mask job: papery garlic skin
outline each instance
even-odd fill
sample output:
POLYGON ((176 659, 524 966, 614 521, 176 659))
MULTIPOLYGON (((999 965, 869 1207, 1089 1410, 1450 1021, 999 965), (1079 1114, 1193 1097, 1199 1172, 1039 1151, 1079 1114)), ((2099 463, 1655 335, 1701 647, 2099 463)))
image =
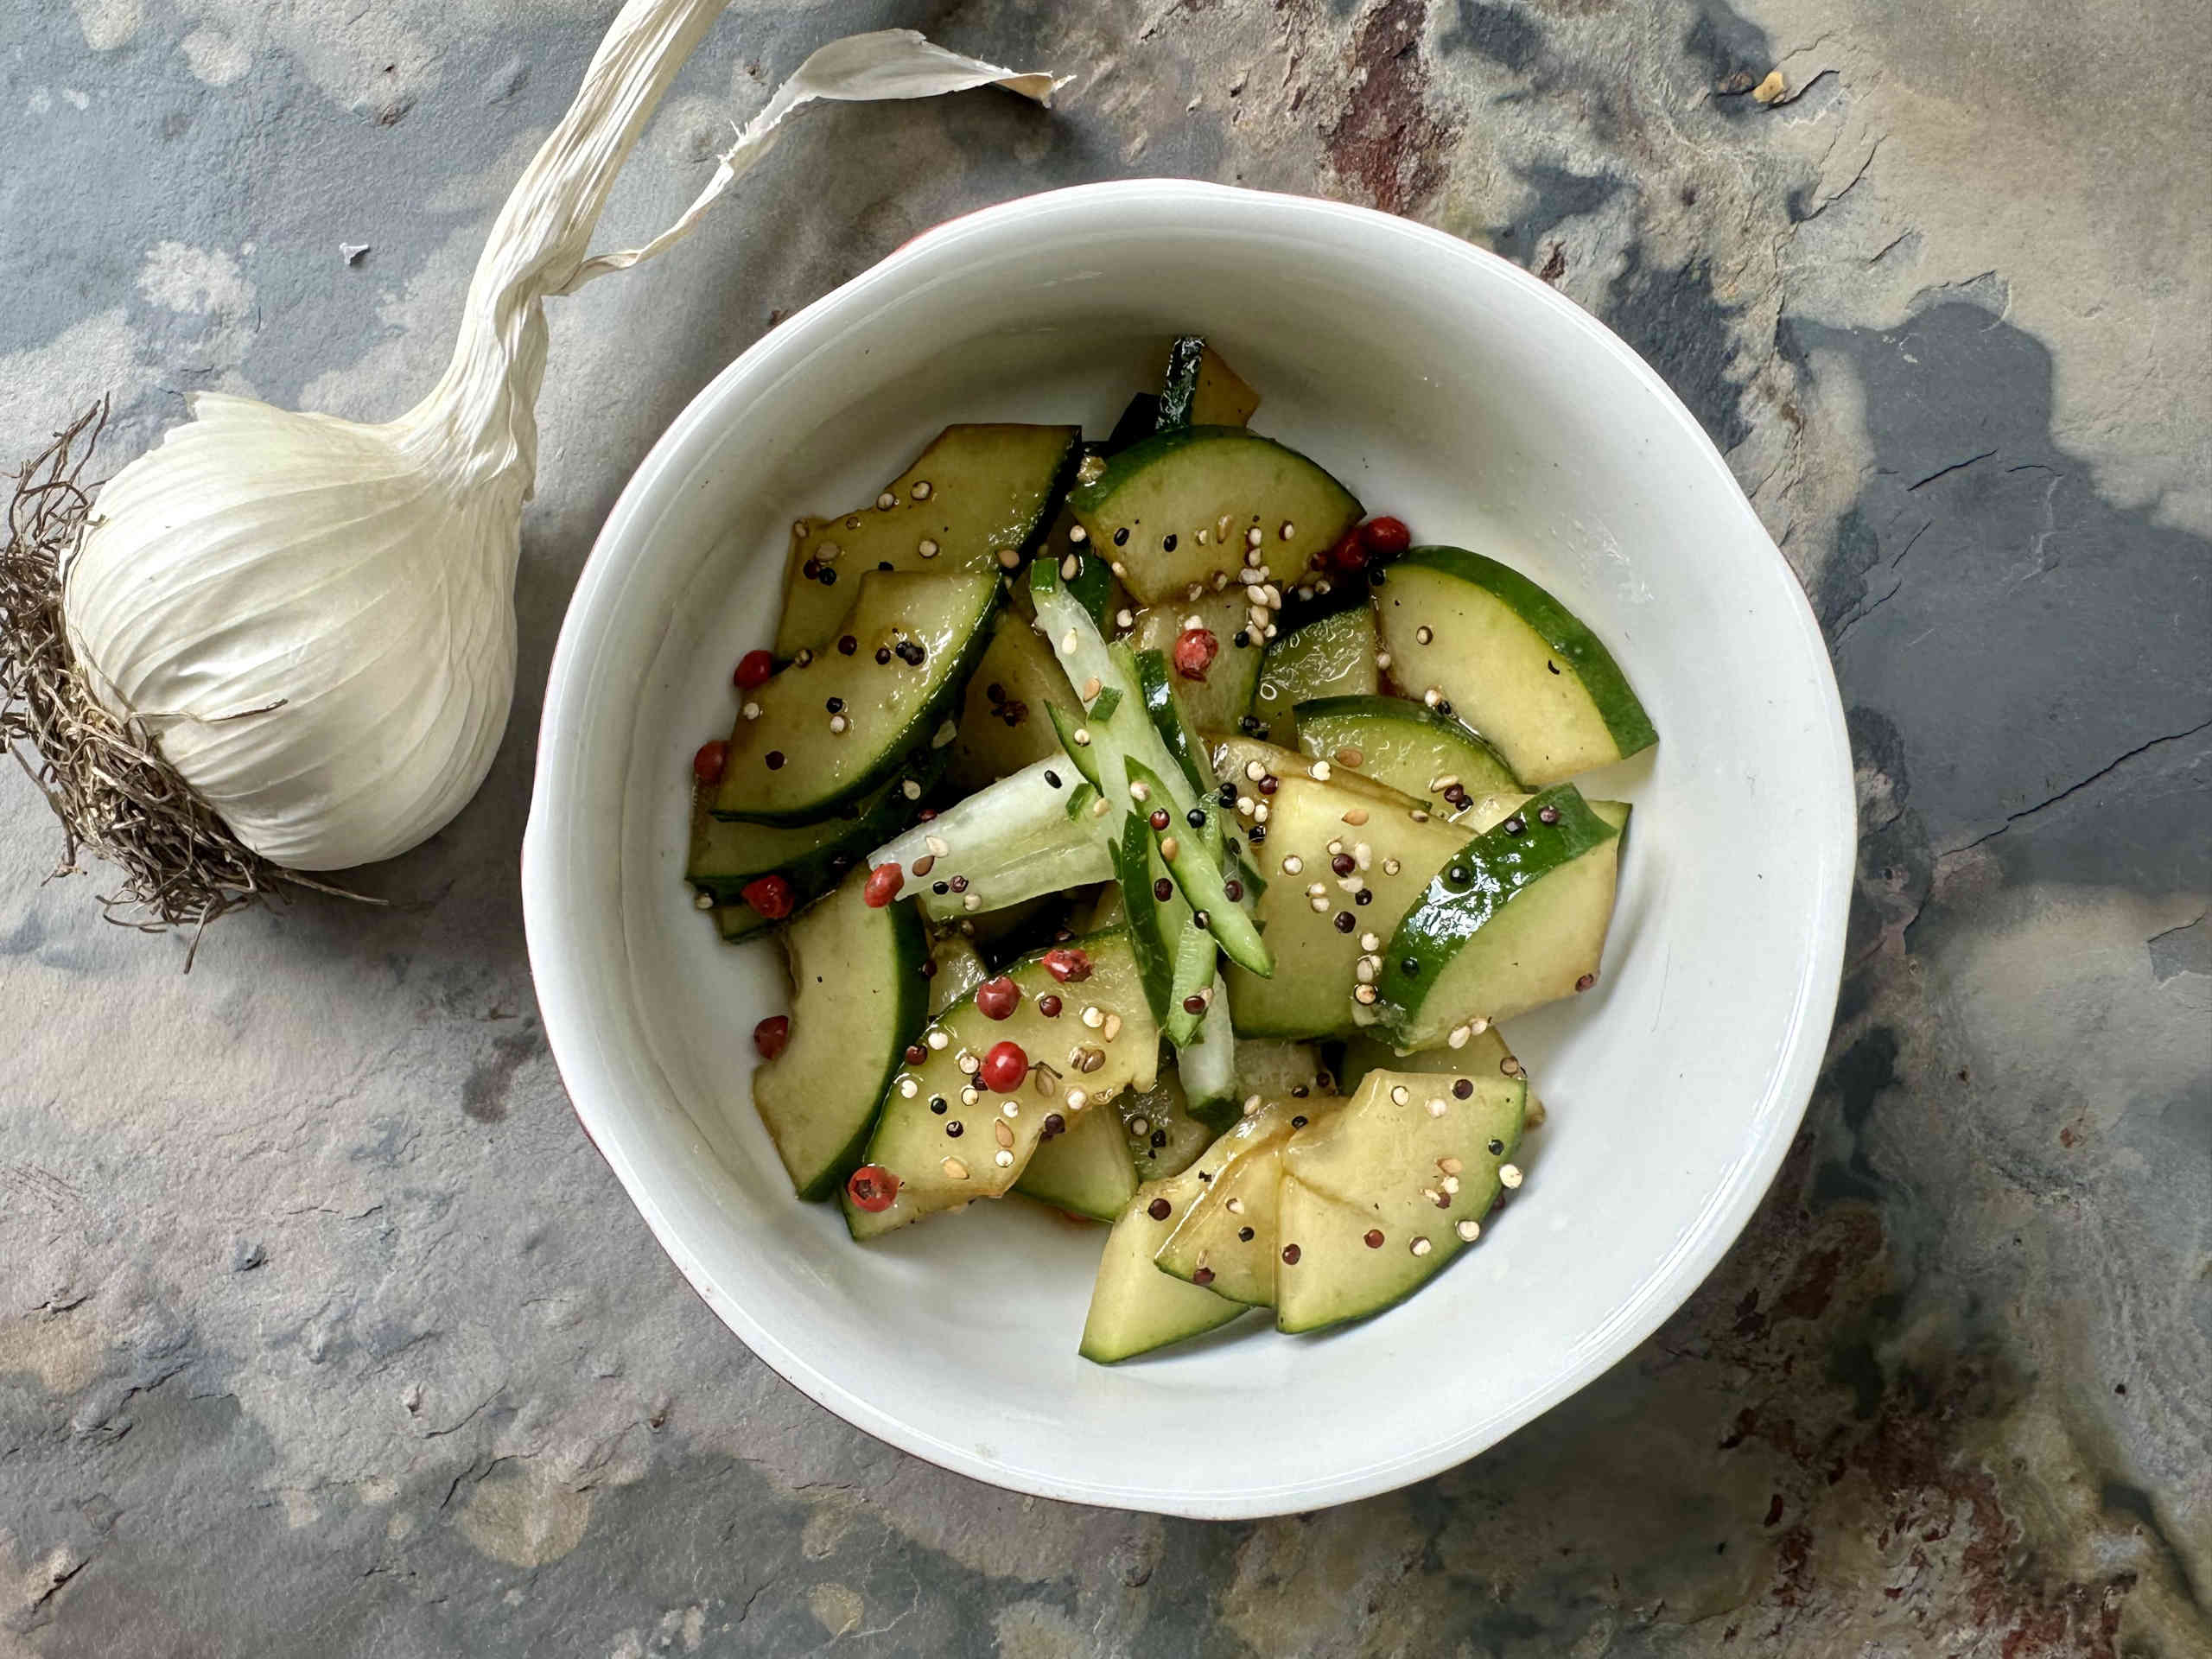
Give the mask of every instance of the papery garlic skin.
POLYGON ((452 361, 427 398, 399 419, 375 426, 280 410, 244 397, 200 393, 188 421, 107 483, 65 580, 64 618, 73 652, 105 707, 140 724, 171 766, 256 854, 299 872, 339 870, 404 853, 446 824, 474 795, 494 760, 511 705, 518 645, 512 600, 522 507, 531 492, 537 450, 534 410, 548 351, 543 300, 651 257, 691 231, 709 203, 760 156, 782 119, 810 100, 922 97, 995 83, 1044 103, 1059 83, 946 53, 910 30, 887 30, 833 42, 810 56, 746 128, 683 218, 645 246, 590 258, 588 243, 616 175, 660 96, 726 0, 628 0, 594 55, 574 103, 531 162, 499 216, 473 277, 452 361))

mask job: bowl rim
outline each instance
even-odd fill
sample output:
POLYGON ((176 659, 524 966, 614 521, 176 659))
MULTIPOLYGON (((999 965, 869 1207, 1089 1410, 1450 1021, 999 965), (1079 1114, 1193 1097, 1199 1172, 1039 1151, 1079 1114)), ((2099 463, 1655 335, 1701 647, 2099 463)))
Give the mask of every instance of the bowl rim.
POLYGON ((1748 1224, 1794 1140, 1822 1065, 1840 983, 1858 820, 1849 739, 1828 651, 1808 599, 1703 427, 1643 358, 1572 299, 1517 265, 1439 229, 1370 208, 1317 198, 1185 179, 1144 179, 1083 184, 1026 195, 944 220, 786 319, 717 372, 661 434, 632 474, 601 529, 571 594, 548 670, 520 870, 528 955, 549 1047, 578 1122, 688 1285, 754 1354, 816 1403, 870 1435, 948 1470, 1006 1490, 1064 1501, 1203 1518, 1251 1518, 1304 1511, 1392 1491, 1476 1456, 1577 1392, 1626 1357, 1687 1301, 1748 1224), (578 877, 555 825, 572 792, 593 656, 606 631, 606 609, 664 494, 678 485, 714 437, 724 408, 750 383, 772 381, 889 283, 969 238, 1069 210, 1178 209, 1203 215, 1230 207, 1346 221, 1404 238, 1409 254, 1454 262, 1521 289, 1649 390, 1737 505, 1740 525, 1766 544, 1817 685, 1832 791, 1806 807, 1827 858, 1811 880, 1807 949, 1779 1058, 1751 1114, 1750 1141, 1669 1263, 1601 1321, 1605 1337, 1546 1383, 1486 1420, 1456 1425, 1417 1448, 1350 1472, 1324 1474, 1244 1493, 1217 1490, 1172 1497, 1012 1466, 918 1428, 817 1371, 720 1286, 656 1200, 613 1123, 595 1124, 587 1102, 614 1089, 590 1024, 594 981, 581 967, 580 939, 563 895, 578 877))

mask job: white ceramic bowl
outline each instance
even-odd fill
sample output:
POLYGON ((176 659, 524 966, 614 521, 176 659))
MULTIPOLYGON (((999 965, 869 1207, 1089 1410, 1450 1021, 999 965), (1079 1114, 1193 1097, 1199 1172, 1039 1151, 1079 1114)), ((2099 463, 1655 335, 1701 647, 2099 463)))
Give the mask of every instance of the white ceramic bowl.
POLYGON ((1475 1454, 1601 1373, 1675 1311, 1737 1236, 1783 1157, 1816 1076, 1837 991, 1855 833, 1847 741, 1822 638, 1794 579, 1697 423, 1634 353, 1567 300, 1512 265, 1419 225, 1348 207, 1182 181, 1091 186, 1022 200, 941 226, 770 333, 705 389, 647 456, 608 519, 575 593, 551 668, 523 869, 531 957, 550 1044, 580 1118, 666 1250, 718 1316, 783 1376, 846 1421, 924 1458, 990 1483, 1053 1497, 1212 1518, 1304 1510, 1395 1488, 1475 1454), (1662 734, 1656 751, 1583 784, 1637 804, 1600 988, 1511 1024, 1552 1116, 1534 1138, 1527 1186, 1478 1246, 1401 1309, 1321 1338, 1282 1338, 1251 1319, 1214 1338, 1108 1370, 1075 1351, 1103 1234, 1017 1203, 988 1205, 856 1247, 833 1208, 798 1204, 749 1105, 750 1030, 785 999, 772 946, 721 946, 682 884, 689 755, 730 722, 729 664, 771 636, 787 524, 798 514, 865 499, 948 420, 1112 420, 1161 336, 1204 331, 1265 396, 1256 425, 1308 453, 1423 538, 1496 551, 1549 587, 1610 645, 1662 734))

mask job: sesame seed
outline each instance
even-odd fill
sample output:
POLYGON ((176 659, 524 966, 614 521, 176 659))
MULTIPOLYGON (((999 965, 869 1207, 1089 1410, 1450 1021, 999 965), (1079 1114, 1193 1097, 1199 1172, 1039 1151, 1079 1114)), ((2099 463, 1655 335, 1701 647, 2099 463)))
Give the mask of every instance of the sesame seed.
POLYGON ((1084 1008, 1081 1017, 1082 1022, 1086 1027, 1096 1030, 1103 1025, 1104 1011, 1095 1004, 1084 1008))
POLYGON ((893 493, 887 491, 879 495, 875 504, 879 511, 889 511, 896 505, 897 497, 893 493))
POLYGON ((1465 1046, 1472 1033, 1470 1027, 1465 1023, 1452 1028, 1447 1035, 1447 1044, 1451 1048, 1457 1049, 1465 1046))
POLYGON ((1262 1103, 1262 1096, 1255 1093, 1248 1096, 1243 1103, 1243 1114, 1247 1116, 1255 1116, 1261 1109, 1262 1103))
POLYGON ((1083 1088, 1070 1088, 1065 1097, 1066 1106, 1071 1110, 1080 1110, 1088 1103, 1089 1096, 1083 1088))
POLYGON ((1293 521, 1286 520, 1281 524, 1279 533, 1281 539, 1287 541, 1295 536, 1295 525, 1293 521))
POLYGON ((794 537, 803 540, 811 533, 811 527, 809 522, 804 518, 793 521, 792 532, 794 537))
POLYGON ((1119 560, 1110 561, 1109 568, 1112 574, 1117 578, 1126 579, 1128 573, 1125 564, 1119 560))
POLYGON ((818 560, 825 563, 833 562, 841 556, 843 550, 838 543, 832 542, 824 542, 819 545, 816 550, 816 556, 818 560))
POLYGON ((918 799, 922 791, 919 785, 916 780, 910 779, 903 782, 901 787, 902 795, 910 801, 918 799))
POLYGON ((1433 629, 1427 626, 1422 626, 1416 628, 1415 638, 1417 643, 1425 645, 1431 644, 1433 638, 1433 629))
POLYGON ((1430 1098, 1426 1103, 1426 1110, 1432 1118, 1440 1118, 1445 1115, 1447 1109, 1447 1103, 1441 1096, 1430 1098))
POLYGON ((1379 950, 1381 942, 1377 934, 1370 931, 1362 934, 1359 944, 1363 950, 1371 952, 1379 950))
POLYGON ((1336 750, 1334 757, 1338 764, 1355 769, 1362 765, 1364 753, 1357 747, 1345 747, 1336 750))
POLYGON ((695 908, 701 911, 709 911, 715 907, 715 899, 711 893, 701 892, 695 895, 694 903, 695 908))
POLYGON ((934 836, 925 836, 925 845, 930 854, 940 857, 948 855, 950 850, 949 844, 940 837, 934 836))
POLYGON ((1083 698, 1087 703, 1096 699, 1102 689, 1102 682, 1099 677, 1092 676, 1086 680, 1082 690, 1083 698))
POLYGON ((1370 815, 1366 808, 1354 807, 1345 811, 1341 817, 1341 822, 1354 827, 1363 826, 1369 822, 1370 815))
POLYGON ((1141 1138, 1149 1135, 1151 1126, 1149 1121, 1142 1116, 1131 1120, 1128 1127, 1128 1133, 1135 1136, 1141 1138))
POLYGON ((1011 1126, 1003 1121, 994 1122, 994 1135, 998 1145, 1003 1147, 1010 1147, 1014 1142, 1014 1135, 1011 1126))
POLYGON ((906 1098, 912 1098, 918 1094, 918 1083, 912 1077, 901 1078, 899 1087, 901 1096, 906 1098))
POLYGON ((912 487, 910 493, 913 499, 918 501, 929 499, 932 487, 927 480, 917 481, 912 487))
POLYGON ((1426 689, 1423 693, 1423 702, 1433 710, 1441 700, 1441 693, 1439 688, 1432 686, 1426 689))
POLYGON ((1329 761, 1325 760, 1314 760, 1309 769, 1309 775, 1314 781, 1325 783, 1330 779, 1332 773, 1329 761))
POLYGON ((942 1051, 949 1046, 950 1039, 946 1033, 940 1029, 929 1031, 925 1039, 926 1045, 932 1050, 942 1051))
POLYGON ((1517 1189, 1522 1185, 1523 1179, 1522 1173, 1517 1166, 1509 1163, 1499 1166, 1497 1175, 1501 1184, 1509 1189, 1517 1189))
POLYGON ((830 731, 836 734, 843 734, 849 728, 849 722, 843 715, 831 716, 829 723, 830 731))
MULTIPOLYGON (((1248 584, 1245 588, 1246 595, 1251 605, 1256 607, 1264 607, 1265 591, 1263 587, 1255 582, 1248 584)), ((1261 620, 1264 623, 1265 618, 1263 614, 1261 620)))
POLYGON ((1003 547, 996 550, 996 557, 1002 568, 1010 570, 1015 569, 1020 563, 1019 550, 1012 547, 1003 547))
POLYGON ((743 706, 741 712, 744 718, 749 721, 759 719, 761 713, 760 706, 755 702, 747 702, 743 706))
POLYGON ((1110 810, 1110 802, 1101 796, 1092 803, 1090 810, 1093 817, 1103 817, 1110 810))
POLYGON ((1077 728, 1072 734, 1073 740, 1078 747, 1088 747, 1091 741, 1091 735, 1087 728, 1077 728))
POLYGON ((1179 843, 1175 836, 1168 836, 1164 837, 1160 843, 1160 851, 1164 861, 1173 863, 1177 857, 1179 851, 1179 843))
POLYGON ((1411 1254, 1417 1258, 1425 1256, 1431 1252, 1433 1246, 1430 1240, 1426 1237, 1416 1236, 1412 1242, 1409 1247, 1411 1254))
POLYGON ((925 560, 936 557, 940 550, 939 545, 934 539, 924 538, 918 543, 919 556, 925 560))
POLYGON ((1116 613, 1116 622, 1117 628, 1126 630, 1133 627, 1135 620, 1134 613, 1125 607, 1116 613))
POLYGON ((1082 543, 1088 540, 1088 533, 1083 525, 1077 524, 1071 526, 1069 531, 1069 540, 1075 543, 1082 543))
POLYGON ((1454 1196, 1460 1191, 1460 1182, 1457 1175, 1446 1174, 1440 1183, 1443 1192, 1447 1196, 1454 1196))
POLYGON ((1396 875, 1402 867, 1397 858, 1386 856, 1383 861, 1383 868, 1386 875, 1396 875))
POLYGON ((1256 783, 1267 775, 1264 766, 1257 760, 1248 762, 1244 770, 1246 777, 1250 780, 1256 783))
POLYGON ((1411 821, 1416 823, 1426 823, 1430 821, 1431 815, 1424 810, 1416 808, 1409 810, 1408 817, 1411 821))
POLYGON ((980 1068, 980 1060, 970 1052, 963 1050, 956 1058, 957 1065, 964 1074, 974 1075, 980 1068))
POLYGON ((1117 1038, 1122 1027, 1122 1019, 1117 1013, 1108 1013, 1101 1028, 1104 1040, 1110 1043, 1117 1038))
POLYGON ((956 1180, 965 1180, 970 1178, 968 1166, 962 1160, 953 1157, 947 1157, 942 1160, 941 1168, 948 1178, 956 1180))
POLYGON ((1410 1096, 1408 1089, 1402 1084, 1394 1086, 1389 1092, 1393 1103, 1402 1106, 1409 1103, 1410 1096))
POLYGON ((1516 1058, 1510 1054, 1500 1061, 1499 1069, 1502 1073, 1509 1077, 1516 1077, 1521 1075, 1522 1068, 1516 1058))
POLYGON ((1479 1222, 1472 1218, 1465 1218, 1455 1224, 1455 1230, 1461 1240, 1469 1243, 1475 1242, 1480 1231, 1479 1222))
POLYGON ((1077 632, 1071 628, 1065 632, 1060 642, 1060 650, 1063 654, 1072 654, 1077 649, 1079 642, 1077 632))
POLYGON ((1363 958, 1356 964, 1355 974, 1356 978, 1362 985, 1371 985, 1376 975, 1376 969, 1370 959, 1363 958))
POLYGON ((979 911, 982 906, 980 894, 971 892, 963 896, 963 908, 970 912, 979 911))
POLYGON ((1285 855, 1281 863, 1280 868, 1282 873, 1294 875, 1301 873, 1303 868, 1302 860, 1296 855, 1285 855))
POLYGON ((1134 779, 1129 782, 1128 786, 1130 796, 1133 799, 1141 802, 1148 800, 1150 794, 1149 786, 1140 779, 1134 779))
POLYGON ((1249 547, 1256 548, 1263 544, 1264 537, 1262 531, 1256 525, 1250 528, 1246 534, 1246 543, 1249 547))
POLYGON ((1255 802, 1252 815, 1255 823, 1264 824, 1268 819, 1271 814, 1271 808, 1266 801, 1255 802))
POLYGON ((1461 1160, 1455 1157, 1447 1156, 1438 1160, 1438 1167, 1446 1176, 1453 1176, 1461 1173, 1463 1166, 1461 1160))
POLYGON ((996 1166, 1002 1168, 1010 1167, 1014 1161, 1014 1153, 1009 1149, 1001 1148, 994 1154, 994 1161, 996 1166))
POLYGON ((980 1094, 978 1090, 971 1085, 963 1087, 959 1093, 962 1103, 966 1106, 973 1106, 977 1103, 980 1098, 980 1094))
POLYGON ((1491 1021, 1487 1016, 1478 1016, 1469 1022, 1469 1029, 1472 1034, 1481 1034, 1490 1028, 1491 1021))

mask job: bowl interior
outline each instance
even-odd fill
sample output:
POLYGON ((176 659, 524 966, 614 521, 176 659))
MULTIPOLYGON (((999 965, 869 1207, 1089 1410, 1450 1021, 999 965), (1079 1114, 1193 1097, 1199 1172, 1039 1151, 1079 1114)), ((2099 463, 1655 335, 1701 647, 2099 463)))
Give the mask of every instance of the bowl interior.
POLYGON ((861 1427, 962 1471, 1032 1492, 1198 1515, 1268 1514, 1382 1491, 1478 1451, 1609 1364, 1681 1301, 1749 1215, 1802 1110, 1834 1003, 1852 838, 1848 755, 1826 656, 1796 584, 1701 431, 1626 347, 1532 278, 1439 234, 1357 210, 1192 185, 1148 184, 1061 192, 944 226, 772 334, 702 395, 649 458, 607 525, 574 604, 553 672, 526 861, 531 947, 550 1033, 580 1116, 677 1262, 731 1325, 784 1374, 861 1427), (682 885, 688 756, 733 718, 728 665, 771 638, 787 525, 796 515, 863 502, 947 421, 1082 419, 1095 435, 1112 422, 1160 336, 1195 329, 1211 337, 1264 397, 1255 426, 1316 456, 1376 510, 1516 563, 1558 594, 1611 645, 1662 733, 1658 749, 1582 784, 1635 802, 1615 924, 1597 989, 1510 1026, 1551 1116, 1524 1157, 1528 1184, 1475 1248, 1397 1312, 1322 1338, 1282 1338, 1251 1319, 1212 1338, 1108 1370, 1075 1354, 1103 1232, 1015 1202, 985 1205, 857 1248, 833 1208, 797 1203, 748 1103, 752 1026, 785 999, 772 945, 722 946, 682 885))

